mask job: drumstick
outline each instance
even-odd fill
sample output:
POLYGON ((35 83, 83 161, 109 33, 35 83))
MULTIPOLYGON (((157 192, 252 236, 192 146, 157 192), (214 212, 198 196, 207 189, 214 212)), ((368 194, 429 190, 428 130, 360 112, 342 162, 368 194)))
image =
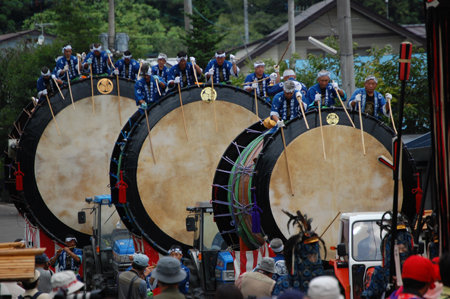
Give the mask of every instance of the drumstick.
POLYGON ((159 82, 155 79, 156 85, 157 86, 157 90, 160 96, 161 96, 161 94, 159 86, 159 82))
POLYGON ((70 93, 72 104, 75 111, 75 107, 72 94, 71 86, 70 81, 70 77, 68 72, 66 72, 68 80, 69 91, 70 93))
POLYGON ((324 158, 326 164, 326 155, 324 142, 323 131, 322 125, 321 108, 321 103, 319 103, 318 106, 319 110, 319 114, 320 126, 322 141, 323 149, 324 158))
POLYGON ((392 107, 391 105, 391 101, 390 99, 388 100, 390 112, 390 116, 393 128, 396 134, 398 134, 396 129, 395 124, 393 117, 392 107))
POLYGON ((120 84, 119 75, 116 75, 117 84, 118 94, 118 104, 119 114, 120 126, 122 126, 121 118, 121 114, 120 97, 120 84))
POLYGON ((284 131, 283 127, 281 127, 282 138, 284 149, 285 157, 286 161, 286 165, 288 173, 288 176, 290 184, 292 196, 294 196, 294 192, 292 182, 289 165, 287 151, 285 140, 284 131))
POLYGON ((301 109, 302 115, 304 119, 307 129, 309 130, 309 125, 305 116, 304 108, 302 102, 299 98, 297 98, 299 105, 301 109))
POLYGON ((279 66, 279 65, 281 62, 288 49, 290 44, 291 44, 291 41, 288 42, 290 43, 288 43, 286 48, 277 65, 275 66, 279 66))
MULTIPOLYGON (((62 252, 64 248, 59 248, 57 251, 57 253, 60 252, 62 252)), ((76 247, 74 246, 70 246, 72 247, 68 247, 66 248, 72 249, 76 247)))
MULTIPOLYGON (((353 127, 355 128, 355 126, 346 108, 345 107, 343 102, 337 89, 336 87, 335 90, 342 106, 344 109, 344 110, 346 113, 353 127)), ((334 84, 334 79, 333 82, 334 84)))
POLYGON ((216 112, 215 102, 214 93, 214 83, 213 81, 215 80, 212 80, 211 99, 212 98, 214 110, 215 125, 216 133, 218 133, 217 123, 216 112))
POLYGON ((182 112, 183 119, 185 131, 186 137, 188 141, 188 139, 187 130, 185 118, 184 111, 183 107, 181 94, 180 83, 178 83, 178 87, 180 103, 181 108, 182 112))
POLYGON ((258 111, 257 98, 257 91, 258 90, 254 89, 255 106, 256 118, 257 123, 260 120, 258 111))
POLYGON ((63 99, 64 101, 65 99, 65 98, 62 93, 58 83, 56 79, 53 79, 59 91, 61 96, 63 99))
POLYGON ((93 78, 92 63, 90 66, 90 73, 91 83, 92 97, 93 113, 94 117, 95 115, 95 106, 94 95, 93 82, 93 78))
POLYGON ((258 80, 259 81, 253 81, 245 83, 240 84, 242 85, 246 85, 256 83, 258 83, 265 80, 270 79, 270 77, 266 77, 266 78, 258 80))
POLYGON ((144 62, 140 61, 140 66, 138 71, 137 80, 141 79, 140 78, 141 66, 142 68, 143 63, 144 62))
POLYGON ((361 102, 358 102, 358 106, 360 122, 361 131, 362 143, 364 156, 366 155, 364 139, 364 135, 362 119, 361 106, 361 102))
POLYGON ((150 145, 152 155, 154 162, 155 165, 156 163, 156 161, 155 156, 153 150, 151 139, 150 132, 150 130, 148 116, 146 108, 144 111, 145 111, 146 120, 148 129, 148 137, 150 145))
POLYGON ((193 71, 197 86, 200 88, 197 77, 195 66, 195 62, 193 61, 192 63, 193 67, 193 71))
POLYGON ((335 218, 334 218, 324 231, 319 238, 323 238, 322 237, 329 228, 334 222, 341 213, 340 211, 339 211, 335 218))
POLYGON ((60 134, 57 124, 52 108, 50 101, 47 94, 46 95, 46 96, 50 109, 53 119, 55 123, 56 128, 58 133, 59 136, 60 134))

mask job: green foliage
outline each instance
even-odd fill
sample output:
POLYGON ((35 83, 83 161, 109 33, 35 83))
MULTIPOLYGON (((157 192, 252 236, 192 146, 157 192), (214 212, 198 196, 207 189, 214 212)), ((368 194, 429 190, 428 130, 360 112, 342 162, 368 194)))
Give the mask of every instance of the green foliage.
MULTIPOLYGON (((22 0, 7 0, 5 1, 0 1, 0 28, 1 34, 11 33, 16 31, 21 28, 23 20, 33 15, 36 11, 45 10, 49 4, 41 3, 44 1, 39 1, 39 4, 32 2, 26 2, 22 0)), ((37 22, 40 23, 40 21, 37 22)))
POLYGON ((216 20, 222 11, 218 10, 211 12, 207 6, 206 1, 198 0, 193 0, 193 6, 195 6, 198 13, 194 12, 192 15, 188 15, 189 18, 193 27, 183 38, 182 36, 183 43, 188 49, 188 55, 196 57, 196 61, 199 65, 204 66, 213 58, 214 54, 218 49, 218 45, 225 35, 217 29, 216 31, 216 26, 208 21, 206 20, 216 20))

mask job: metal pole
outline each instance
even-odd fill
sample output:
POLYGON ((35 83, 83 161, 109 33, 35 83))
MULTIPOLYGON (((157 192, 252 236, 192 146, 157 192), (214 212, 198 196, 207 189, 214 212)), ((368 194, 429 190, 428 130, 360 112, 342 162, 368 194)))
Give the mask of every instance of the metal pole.
POLYGON ((109 4, 108 21, 108 46, 109 50, 114 50, 115 46, 115 5, 114 0, 108 0, 109 4))
MULTIPOLYGON (((184 10, 185 14, 191 15, 192 15, 193 10, 192 9, 192 0, 184 0, 184 10)), ((185 22, 185 31, 187 32, 193 28, 190 21, 189 17, 186 15, 185 16, 184 18, 185 22)))
POLYGON ((350 0, 337 0, 337 14, 339 21, 339 34, 340 56, 340 60, 342 83, 342 89, 344 89, 348 95, 352 95, 355 90, 355 85, 354 62, 353 51, 352 34, 350 6, 350 0))
POLYGON ((249 42, 249 34, 248 17, 248 0, 244 0, 244 18, 245 40, 245 44, 248 44, 249 42))
MULTIPOLYGON (((290 57, 289 56, 290 60, 295 52, 295 7, 294 0, 289 0, 288 3, 288 34, 290 45, 289 49, 290 57)), ((289 67, 293 68, 293 65, 289 67)))

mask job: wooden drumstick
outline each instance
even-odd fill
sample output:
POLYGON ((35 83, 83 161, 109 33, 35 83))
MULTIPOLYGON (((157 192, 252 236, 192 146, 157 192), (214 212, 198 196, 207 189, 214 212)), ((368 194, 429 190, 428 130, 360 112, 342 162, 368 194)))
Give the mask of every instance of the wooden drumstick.
POLYGON ((64 101, 65 99, 65 98, 62 93, 58 83, 56 79, 53 79, 58 89, 60 94, 63 99, 64 101))
POLYGON ((60 135, 60 134, 57 124, 52 108, 50 101, 47 94, 46 95, 46 96, 49 106, 53 119, 54 120, 58 135, 60 135))
POLYGON ((258 122, 260 120, 258 111, 257 96, 257 91, 258 90, 254 89, 254 93, 255 105, 256 121, 258 122))
POLYGON ((294 193, 292 181, 290 171, 288 159, 286 143, 285 142, 284 129, 285 128, 281 127, 282 138, 284 149, 285 157, 286 161, 286 165, 288 174, 289 182, 290 182, 291 192, 292 196, 294 196, 294 193))
MULTIPOLYGON (((290 43, 288 43, 286 48, 277 65, 275 66, 279 66, 279 65, 281 62, 288 49, 290 44, 291 44, 291 41, 288 42, 290 43)), ((292 56, 292 53, 291 54, 292 56)))
POLYGON ((297 100, 299 104, 302 114, 303 117, 307 128, 309 131, 309 128, 310 130, 309 125, 306 118, 303 105, 301 99, 300 100, 297 96, 297 100))
POLYGON ((216 114, 216 110, 214 94, 214 80, 212 80, 212 81, 211 98, 213 102, 214 111, 215 125, 216 133, 218 133, 217 122, 216 114))
POLYGON ((319 110, 319 114, 320 126, 322 142, 323 148, 323 153, 325 162, 326 164, 326 155, 324 142, 323 131, 322 123, 321 110, 321 103, 319 103, 318 106, 319 110))
POLYGON ((118 104, 119 114, 120 126, 122 126, 121 115, 120 97, 120 84, 119 75, 116 75, 117 84, 118 94, 118 104))
POLYGON ((335 217, 323 232, 319 238, 322 238, 323 236, 329 228, 331 226, 341 213, 340 210, 337 215, 335 217))
POLYGON ((68 80, 69 91, 70 93, 72 103, 74 111, 75 109, 76 111, 73 99, 72 90, 71 91, 70 77, 68 72, 66 72, 68 80))
POLYGON ((137 80, 140 80, 141 66, 142 68, 143 63, 144 62, 140 61, 140 65, 137 76, 137 80))
POLYGON ((95 115, 95 106, 94 95, 93 78, 92 64, 90 64, 90 72, 91 84, 92 98, 93 112, 94 117, 95 115))
POLYGON ((150 145, 152 155, 154 163, 155 165, 156 163, 156 161, 152 145, 150 133, 150 129, 148 117, 147 111, 145 108, 146 124, 147 122, 148 132, 148 137, 150 145))
POLYGON ((257 81, 253 81, 245 83, 240 84, 242 85, 246 85, 256 83, 260 83, 258 82, 264 81, 270 79, 270 77, 266 77, 266 78, 261 79, 257 81))
POLYGON ((158 94, 159 92, 159 96, 161 96, 161 94, 159 86, 159 81, 155 79, 154 79, 156 83, 158 94))
POLYGON ((396 129, 395 124, 393 117, 393 113, 391 104, 391 100, 390 99, 388 100, 390 112, 390 116, 393 128, 396 134, 398 134, 396 129))
MULTIPOLYGON (((344 104, 336 87, 335 90, 339 99, 339 100, 351 123, 354 128, 355 128, 355 126, 345 106, 344 105, 344 104)), ((334 84, 334 79, 333 82, 334 84)))
POLYGON ((192 63, 193 67, 193 71, 197 86, 199 87, 197 88, 200 88, 196 72, 195 66, 195 62, 193 61, 192 63))
POLYGON ((365 147, 364 136, 363 125, 362 120, 361 103, 362 102, 358 102, 358 106, 360 122, 361 132, 362 143, 364 156, 366 155, 365 147))
POLYGON ((178 83, 178 87, 180 103, 184 125, 186 137, 187 141, 188 139, 188 137, 186 124, 184 112, 182 101, 181 92, 180 83, 178 83))

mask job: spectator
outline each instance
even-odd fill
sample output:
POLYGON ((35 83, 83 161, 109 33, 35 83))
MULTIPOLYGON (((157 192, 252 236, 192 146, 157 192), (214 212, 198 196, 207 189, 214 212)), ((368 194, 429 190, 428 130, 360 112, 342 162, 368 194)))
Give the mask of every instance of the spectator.
POLYGON ((34 277, 28 280, 24 281, 22 281, 22 285, 25 290, 25 291, 22 295, 18 296, 18 299, 24 299, 25 297, 35 299, 50 299, 51 297, 46 293, 39 292, 37 288, 39 281, 40 274, 39 271, 35 270, 35 274, 34 277))
POLYGON ((186 278, 187 274, 181 267, 181 262, 175 258, 170 256, 168 257, 164 257, 160 259, 155 269, 152 273, 152 277, 157 280, 161 290, 161 294, 156 296, 159 299, 183 299, 186 297, 178 291, 178 284, 186 278))
POLYGON ((60 289, 67 290, 67 295, 74 294, 80 292, 83 287, 84 287, 84 283, 78 280, 76 276, 74 271, 69 270, 65 271, 59 272, 53 275, 51 279, 52 287, 52 291, 49 295, 53 298, 60 289))
POLYGON ((141 298, 143 299, 147 297, 147 282, 141 278, 145 270, 148 266, 149 259, 146 255, 138 253, 134 255, 132 266, 132 270, 123 272, 119 275, 118 282, 118 299, 137 299, 141 298))
POLYGON ((35 268, 40 274, 38 289, 40 292, 49 293, 52 291, 51 278, 54 273, 53 272, 53 271, 48 269, 49 261, 49 259, 45 253, 41 254, 43 255, 39 255, 35 256, 35 268))
POLYGON ((331 276, 320 276, 312 279, 309 284, 307 295, 310 299, 344 299, 344 296, 340 293, 340 289, 338 280, 331 276))
POLYGON ((258 266, 255 270, 255 272, 247 272, 243 274, 236 280, 235 284, 242 293, 245 298, 251 296, 255 296, 258 298, 267 297, 271 297, 275 284, 275 282, 272 278, 272 276, 275 272, 275 262, 273 258, 263 257, 258 266))
POLYGON ((223 284, 218 287, 214 296, 214 299, 245 299, 240 291, 235 285, 231 284, 223 284))

